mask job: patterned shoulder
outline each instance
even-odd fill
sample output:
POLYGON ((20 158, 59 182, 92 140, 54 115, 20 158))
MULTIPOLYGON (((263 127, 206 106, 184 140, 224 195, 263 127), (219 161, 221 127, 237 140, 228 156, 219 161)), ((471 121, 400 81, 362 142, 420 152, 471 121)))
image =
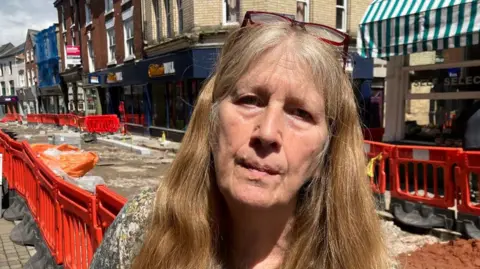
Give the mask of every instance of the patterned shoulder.
POLYGON ((108 268, 115 269, 129 269, 133 259, 138 253, 143 243, 145 231, 149 222, 150 213, 154 207, 155 193, 154 189, 146 189, 127 202, 118 215, 105 234, 104 238, 95 253, 89 268, 92 269, 108 268))

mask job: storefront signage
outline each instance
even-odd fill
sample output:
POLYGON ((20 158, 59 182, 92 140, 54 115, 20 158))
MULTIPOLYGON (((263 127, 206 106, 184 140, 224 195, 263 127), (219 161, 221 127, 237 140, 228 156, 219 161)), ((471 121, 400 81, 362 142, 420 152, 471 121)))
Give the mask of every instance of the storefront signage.
POLYGON ((13 102, 17 102, 18 100, 19 99, 15 96, 0 96, 0 103, 13 102))
POLYGON ((438 84, 441 83, 446 86, 454 86, 475 85, 479 85, 480 83, 480 76, 469 76, 467 77, 451 77, 443 78, 443 80, 438 78, 434 78, 430 80, 416 80, 412 82, 413 86, 419 87, 420 86, 433 86, 438 84))
POLYGON ((66 48, 66 57, 67 55, 66 64, 69 65, 81 65, 81 59, 80 46, 71 46, 67 45, 66 48))
POLYGON ((123 81, 122 72, 118 72, 114 73, 112 72, 107 74, 107 80, 106 78, 107 83, 115 83, 123 81))
POLYGON ((150 78, 160 77, 163 76, 168 75, 175 74, 174 62, 165 62, 167 63, 159 64, 150 64, 148 68, 148 74, 150 78))
POLYGON ((46 96, 59 96, 63 95, 63 93, 60 87, 50 87, 48 88, 40 88, 40 91, 41 95, 46 96))
POLYGON ((91 76, 90 79, 90 83, 93 84, 99 84, 99 77, 97 76, 91 76))

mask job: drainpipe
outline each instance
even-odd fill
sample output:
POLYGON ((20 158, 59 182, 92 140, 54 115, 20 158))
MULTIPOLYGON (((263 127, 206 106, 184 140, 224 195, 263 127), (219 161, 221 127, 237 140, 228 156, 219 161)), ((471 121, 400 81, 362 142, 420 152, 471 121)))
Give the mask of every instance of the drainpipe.
MULTIPOLYGON (((80 56, 80 67, 82 71, 80 75, 82 78, 82 86, 83 84, 83 54, 82 37, 80 21, 80 11, 79 13, 80 7, 79 0, 74 0, 75 2, 75 23, 77 27, 77 33, 80 46, 81 55, 80 56)), ((78 89, 76 83, 75 84, 73 90, 73 97, 75 113, 78 114, 78 89)))

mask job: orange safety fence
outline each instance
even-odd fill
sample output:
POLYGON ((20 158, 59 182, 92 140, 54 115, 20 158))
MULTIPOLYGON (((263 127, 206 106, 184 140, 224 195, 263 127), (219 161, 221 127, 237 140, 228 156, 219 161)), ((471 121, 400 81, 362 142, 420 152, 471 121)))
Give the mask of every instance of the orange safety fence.
POLYGON ((96 197, 92 194, 74 185, 64 181, 58 181, 58 187, 57 198, 60 208, 60 225, 62 225, 62 232, 64 260, 63 261, 64 268, 69 269, 87 268, 92 258, 95 250, 99 244, 96 240, 95 228, 97 227, 96 218, 96 210, 95 203, 96 197))
POLYGON ((59 247, 62 244, 63 240, 61 236, 61 226, 58 224, 60 220, 60 209, 57 200, 57 193, 58 183, 61 179, 56 176, 36 155, 28 143, 24 142, 25 153, 32 162, 36 168, 38 181, 38 204, 39 206, 38 221, 39 228, 52 256, 57 264, 61 264, 63 261, 63 249, 59 247))
POLYGON ((99 115, 95 116, 87 116, 85 119, 85 123, 87 131, 91 133, 114 133, 118 131, 120 127, 120 122, 117 116, 115 115, 99 115))
MULTIPOLYGON (((0 153, 4 154, 3 163, 5 176, 11 189, 24 199, 56 264, 69 268, 87 269, 95 251, 107 230, 127 200, 104 185, 97 185, 95 194, 88 192, 56 175, 47 165, 44 159, 26 142, 18 143, 0 130, 0 153)), ((373 191, 378 194, 385 194, 389 182, 392 197, 404 201, 409 201, 428 205, 438 208, 448 208, 457 203, 459 211, 480 217, 480 204, 470 199, 472 189, 478 190, 480 186, 476 187, 471 182, 470 174, 475 173, 480 174, 480 152, 464 152, 460 149, 432 147, 398 146, 371 141, 365 141, 364 148, 370 164, 368 175, 373 191), (452 173, 456 164, 456 173, 452 173), (390 176, 385 172, 389 168, 390 176)), ((52 117, 41 116, 48 122, 52 117)), ((35 120, 34 116, 29 120, 35 120)))
POLYGON ((108 228, 122 208, 127 201, 127 199, 117 194, 110 189, 103 185, 100 185, 96 187, 97 204, 96 202, 97 210, 97 222, 99 226, 97 229, 97 240, 100 242, 103 238, 103 236, 108 228))
POLYGON ((471 215, 480 216, 480 152, 468 152, 462 152, 459 159, 460 169, 457 169, 456 175, 458 178, 457 182, 457 186, 461 193, 461 198, 460 202, 457 207, 460 213, 471 214, 471 215))
POLYGON ((454 206, 455 185, 453 178, 453 167, 462 149, 450 148, 415 146, 396 146, 393 151, 393 166, 394 180, 391 192, 392 197, 399 198, 408 201, 417 202, 444 209, 454 206))

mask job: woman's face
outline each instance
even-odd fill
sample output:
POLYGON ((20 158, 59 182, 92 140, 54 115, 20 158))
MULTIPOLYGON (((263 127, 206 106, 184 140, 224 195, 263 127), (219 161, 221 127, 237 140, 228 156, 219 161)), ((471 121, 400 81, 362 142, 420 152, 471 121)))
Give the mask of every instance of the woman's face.
POLYGON ((273 49, 259 58, 237 83, 234 94, 221 101, 218 108, 218 143, 214 152, 217 183, 222 194, 228 202, 238 202, 252 206, 264 208, 295 203, 298 191, 311 175, 311 167, 326 141, 327 133, 324 110, 324 101, 320 90, 315 85, 308 66, 302 64, 288 53, 289 49, 286 44, 273 49))

